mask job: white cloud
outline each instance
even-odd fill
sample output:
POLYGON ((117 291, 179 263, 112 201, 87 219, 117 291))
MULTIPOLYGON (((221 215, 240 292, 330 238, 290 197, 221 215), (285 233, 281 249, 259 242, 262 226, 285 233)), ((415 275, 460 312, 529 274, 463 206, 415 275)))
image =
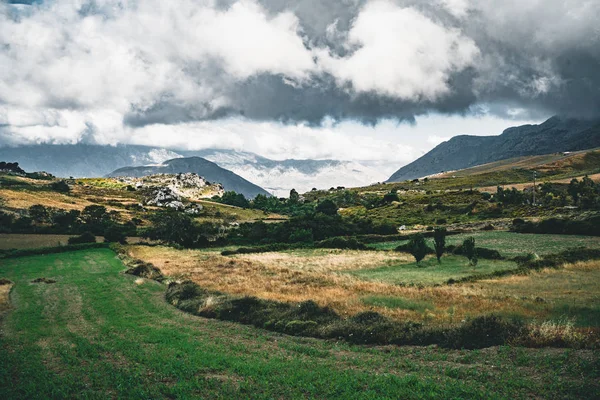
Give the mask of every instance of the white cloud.
POLYGON ((470 6, 469 0, 439 0, 439 4, 446 9, 449 13, 458 18, 464 18, 468 13, 470 6))
POLYGON ((473 65, 479 52, 474 42, 455 29, 446 28, 412 8, 403 8, 388 0, 376 0, 368 3, 359 13, 350 30, 347 44, 349 48, 358 47, 348 57, 329 57, 326 52, 321 52, 320 61, 325 69, 343 83, 348 81, 356 92, 373 92, 405 100, 416 101, 426 100, 434 101, 450 91, 448 81, 451 73, 462 70, 473 65))

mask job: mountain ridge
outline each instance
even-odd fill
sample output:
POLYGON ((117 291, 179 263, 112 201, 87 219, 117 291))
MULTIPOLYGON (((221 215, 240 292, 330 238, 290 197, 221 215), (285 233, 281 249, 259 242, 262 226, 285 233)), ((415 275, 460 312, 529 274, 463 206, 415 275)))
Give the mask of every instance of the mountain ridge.
POLYGON ((465 169, 492 162, 516 157, 548 154, 557 152, 576 151, 600 147, 600 120, 579 120, 555 116, 540 124, 506 128, 501 135, 491 136, 482 136, 460 135, 440 144, 418 159, 402 167, 389 178, 386 182, 396 182, 424 177, 449 171, 465 169))

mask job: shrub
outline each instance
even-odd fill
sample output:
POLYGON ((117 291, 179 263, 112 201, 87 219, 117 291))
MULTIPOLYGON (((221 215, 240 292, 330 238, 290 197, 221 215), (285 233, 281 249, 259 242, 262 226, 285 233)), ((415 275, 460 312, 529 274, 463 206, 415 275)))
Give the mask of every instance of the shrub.
POLYGON ((52 183, 51 185, 51 189, 55 191, 63 193, 67 193, 70 191, 70 187, 69 186, 65 181, 61 180, 62 181, 57 181, 52 183))
POLYGON ((308 229, 296 229, 291 233, 289 238, 289 242, 294 243, 312 243, 314 239, 313 236, 312 230, 308 229))
POLYGON ((366 245, 353 238, 333 237, 335 238, 326 239, 322 241, 314 243, 316 248, 333 248, 338 249, 361 250, 367 250, 368 248, 366 245))
POLYGON ((447 231, 446 228, 436 228, 434 231, 434 246, 437 259, 439 264, 441 262, 441 258, 445 250, 445 247, 447 231))
POLYGON ((518 320, 506 320, 494 314, 489 316, 482 316, 469 320, 454 330, 448 331, 442 344, 444 347, 455 348, 474 349, 490 347, 508 343, 512 340, 520 336, 526 329, 523 323, 518 320))
POLYGON ((462 245, 463 253, 469 260, 471 265, 476 266, 477 264, 477 255, 475 245, 475 240, 472 236, 464 241, 462 245))
POLYGON ((75 244, 92 243, 96 243, 96 239, 95 235, 90 232, 85 232, 79 236, 72 237, 68 239, 68 244, 75 244))
POLYGON ((428 247, 425 241, 425 238, 420 234, 415 234, 409 241, 407 246, 408 250, 413 257, 414 257, 418 265, 423 259, 428 252, 428 247))
POLYGON ((127 242, 125 232, 119 227, 115 225, 113 225, 109 227, 104 231, 104 238, 105 242, 114 242, 124 244, 128 243, 127 242))

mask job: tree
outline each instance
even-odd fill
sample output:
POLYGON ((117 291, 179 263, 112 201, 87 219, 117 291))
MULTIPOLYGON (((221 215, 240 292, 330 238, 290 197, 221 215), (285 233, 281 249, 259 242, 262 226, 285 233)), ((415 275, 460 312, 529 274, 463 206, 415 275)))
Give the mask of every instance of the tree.
POLYGON ((61 180, 62 181, 57 181, 52 183, 51 186, 52 190, 63 193, 67 193, 70 191, 70 187, 69 186, 66 182, 61 180))
POLYGON ((221 197, 221 202, 225 204, 236 206, 242 208, 249 208, 250 203, 243 194, 232 191, 226 191, 221 197))
POLYGON ((328 199, 327 199, 320 202, 319 203, 316 207, 316 212, 325 214, 326 215, 336 215, 338 210, 338 208, 336 204, 332 201, 328 199))
POLYGON ((299 194, 295 189, 291 189, 289 197, 289 202, 292 204, 296 204, 298 203, 300 199, 300 195, 299 194))
POLYGON ((68 244, 75 244, 92 243, 96 243, 96 237, 90 232, 84 232, 82 235, 69 238, 68 240, 68 244))
POLYGON ((463 247, 463 251, 466 257, 469 259, 470 265, 475 266, 476 266, 478 262, 475 244, 475 239, 472 237, 465 239, 462 246, 463 247))
POLYGON ((312 230, 308 229, 299 229, 292 231, 289 238, 289 242, 294 243, 312 243, 314 240, 312 230))
POLYGON ((104 232, 104 241, 110 243, 117 242, 123 244, 127 244, 126 235, 122 228, 116 225, 110 225, 104 232))
POLYGON ((447 231, 445 227, 439 227, 434 229, 434 246, 438 263, 441 263, 441 258, 445 250, 446 239, 447 231))
POLYGON ((46 207, 42 205, 36 204, 38 205, 34 205, 29 208, 29 215, 34 222, 38 223, 42 223, 46 222, 49 218, 49 213, 46 207))
POLYGON ((86 224, 94 225, 101 224, 108 218, 107 210, 106 207, 99 205, 91 205, 85 207, 81 213, 81 217, 86 224))
POLYGON ((397 193, 398 192, 392 191, 394 192, 390 192, 384 195, 383 200, 384 203, 391 203, 395 201, 399 201, 399 197, 397 193))
POLYGON ((427 247, 425 239, 422 234, 416 234, 410 239, 408 243, 407 248, 411 255, 415 257, 417 264, 419 264, 424 258, 427 253, 427 247))
POLYGON ((198 227, 189 215, 170 210, 160 212, 154 215, 150 218, 153 225, 145 232, 144 237, 154 240, 159 240, 171 244, 176 244, 188 248, 196 248, 204 246, 208 244, 208 240, 205 234, 206 228, 198 227))

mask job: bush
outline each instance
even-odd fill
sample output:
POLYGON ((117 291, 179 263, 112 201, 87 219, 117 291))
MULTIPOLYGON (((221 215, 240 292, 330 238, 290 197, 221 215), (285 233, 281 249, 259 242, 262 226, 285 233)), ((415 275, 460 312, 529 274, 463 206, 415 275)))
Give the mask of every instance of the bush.
POLYGON ((456 329, 448 332, 442 344, 445 347, 453 348, 476 349, 507 344, 524 333, 526 329, 522 321, 516 320, 512 320, 508 321, 496 315, 478 317, 468 321, 456 329))
POLYGON ((477 255, 475 245, 475 240, 472 236, 464 241, 462 245, 463 253, 469 260, 471 265, 476 266, 477 264, 477 255))
POLYGON ((127 243, 125 232, 119 227, 115 225, 108 227, 104 232, 104 241, 108 243, 109 242, 113 242, 123 244, 127 243))
POLYGON ((441 258, 445 250, 445 247, 447 231, 446 228, 436 228, 434 231, 434 247, 438 263, 441 263, 441 258))
POLYGON ((428 247, 425 241, 425 238, 420 234, 415 234, 409 241, 407 246, 408 250, 413 257, 414 257, 418 265, 422 259, 425 257, 428 252, 428 247))
POLYGON ((79 236, 69 238, 68 240, 68 244, 75 244, 92 243, 96 243, 96 239, 95 235, 90 232, 85 232, 79 236))
POLYGON ((331 248, 338 249, 361 250, 367 250, 368 248, 366 245, 353 238, 334 237, 334 238, 327 239, 319 242, 316 242, 314 246, 317 248, 331 248))
POLYGON ((291 233, 289 238, 289 242, 294 243, 312 243, 314 240, 312 230, 308 229, 299 229, 295 230, 291 233))
MULTIPOLYGON (((189 281, 169 284, 166 295, 167 301, 182 310, 196 315, 241 323, 292 335, 316 337, 326 339, 341 339, 356 344, 437 345, 447 348, 476 349, 514 343, 528 343, 530 337, 539 335, 538 331, 532 331, 519 320, 508 320, 494 315, 477 317, 457 326, 424 328, 421 323, 407 322, 402 323, 390 320, 376 312, 370 311, 359 313, 347 319, 342 318, 328 307, 321 307, 312 300, 294 304, 249 297, 236 298, 217 292, 210 292, 189 281)), ((564 346, 571 345, 570 341, 561 341, 553 344, 564 346)))
POLYGON ((62 181, 57 181, 52 183, 51 185, 51 189, 55 191, 63 193, 67 193, 70 191, 70 187, 69 186, 66 182, 61 180, 62 181))

